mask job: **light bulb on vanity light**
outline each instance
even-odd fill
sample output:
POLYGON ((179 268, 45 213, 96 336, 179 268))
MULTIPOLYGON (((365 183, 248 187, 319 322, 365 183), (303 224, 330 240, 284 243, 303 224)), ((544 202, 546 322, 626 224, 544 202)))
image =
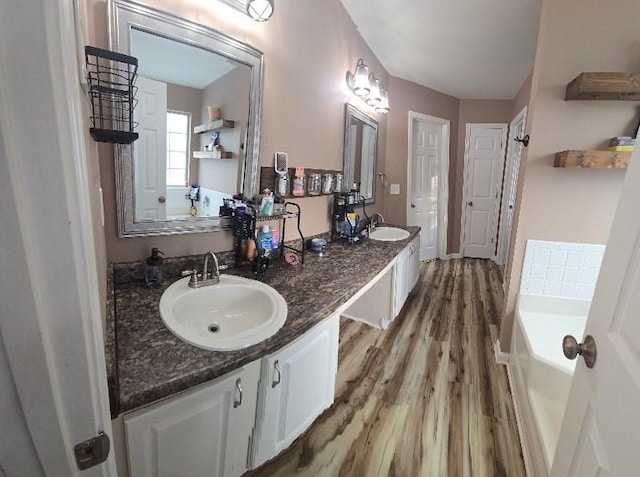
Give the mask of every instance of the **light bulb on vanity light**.
POLYGON ((381 102, 381 94, 380 81, 374 77, 372 72, 370 76, 370 90, 369 94, 366 99, 367 105, 374 107, 378 106, 381 102))
POLYGON ((273 13, 274 7, 273 0, 249 0, 247 3, 247 12, 250 17, 254 20, 259 22, 263 22, 269 20, 273 13))
POLYGON ((381 101, 380 102, 375 108, 376 112, 380 113, 385 114, 389 112, 389 108, 388 91, 385 89, 381 87, 380 94, 381 101))
POLYGON ((369 67, 364 63, 362 58, 358 59, 354 73, 347 71, 346 78, 347 84, 354 94, 362 98, 368 95, 370 91, 369 74, 369 67))

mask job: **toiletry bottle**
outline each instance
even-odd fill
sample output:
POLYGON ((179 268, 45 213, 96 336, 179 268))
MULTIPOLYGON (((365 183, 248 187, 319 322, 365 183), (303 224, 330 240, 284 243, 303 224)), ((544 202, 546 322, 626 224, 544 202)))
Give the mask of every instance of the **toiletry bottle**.
POLYGON ((274 201, 273 194, 268 188, 264 188, 263 195, 261 203, 261 213, 264 215, 272 215, 273 211, 274 201))
POLYGON ((152 250, 151 255, 146 260, 145 279, 145 283, 148 288, 158 288, 162 282, 163 276, 162 269, 163 259, 158 255, 160 254, 165 255, 159 249, 154 247, 152 250))
POLYGON ((271 229, 269 225, 264 225, 261 229, 257 242, 258 246, 259 254, 261 257, 270 258, 272 254, 273 246, 273 241, 271 229))

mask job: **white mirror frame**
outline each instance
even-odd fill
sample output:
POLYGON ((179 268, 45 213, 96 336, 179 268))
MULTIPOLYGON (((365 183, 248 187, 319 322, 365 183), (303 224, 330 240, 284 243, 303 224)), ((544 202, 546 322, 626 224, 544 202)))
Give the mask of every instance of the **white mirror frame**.
MULTIPOLYGON (((131 28, 135 28, 209 50, 250 67, 251 71, 251 83, 248 124, 244 150, 244 169, 239 189, 245 196, 252 197, 257 193, 259 176, 259 154, 264 54, 253 47, 207 27, 130 0, 109 0, 109 35, 110 49, 127 54, 130 52, 131 28)), ((114 150, 115 160, 117 219, 119 237, 169 235, 200 232, 208 232, 228 229, 231 225, 231 219, 226 217, 192 217, 184 219, 157 221, 134 221, 133 145, 116 145, 114 150)))

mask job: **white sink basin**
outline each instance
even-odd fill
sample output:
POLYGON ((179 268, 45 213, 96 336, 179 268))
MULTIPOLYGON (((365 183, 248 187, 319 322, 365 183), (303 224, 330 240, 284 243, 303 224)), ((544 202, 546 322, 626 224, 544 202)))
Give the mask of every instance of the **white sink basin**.
POLYGON ((369 236, 370 239, 381 241, 397 241, 407 239, 411 234, 406 230, 394 227, 378 227, 371 232, 369 236))
POLYGON ((177 281, 164 292, 160 301, 160 315, 167 328, 184 341, 201 348, 219 351, 241 349, 258 343, 275 334, 284 325, 287 315, 287 305, 284 299, 275 289, 258 281, 230 275, 221 275, 219 284, 193 289, 188 286, 189 277, 177 281))

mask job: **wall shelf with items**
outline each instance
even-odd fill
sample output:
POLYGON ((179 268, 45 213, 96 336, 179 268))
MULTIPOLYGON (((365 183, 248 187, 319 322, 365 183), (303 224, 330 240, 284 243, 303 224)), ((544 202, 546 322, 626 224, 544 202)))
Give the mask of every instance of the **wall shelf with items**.
MULTIPOLYGON (((273 254, 269 256, 263 256, 258 250, 255 257, 252 257, 251 261, 254 272, 258 274, 265 271, 271 261, 277 258, 284 258, 286 249, 297 254, 301 264, 304 264, 305 248, 305 239, 301 230, 301 210, 299 205, 291 202, 285 202, 281 211, 268 215, 261 214, 256 206, 246 205, 245 213, 235 213, 233 217, 233 233, 235 245, 235 263, 237 267, 247 262, 247 249, 250 241, 257 240, 258 236, 259 222, 279 221, 279 242, 277 248, 272 250, 273 254), (300 249, 285 243, 286 225, 287 219, 297 219, 296 224, 297 232, 300 239, 300 249)), ((256 250, 258 244, 256 241, 256 250)))
POLYGON ((566 101, 579 100, 598 100, 621 101, 640 101, 640 74, 634 73, 598 72, 584 72, 579 75, 567 85, 565 99, 566 101))
POLYGON ((589 150, 566 150, 555 154, 554 167, 567 168, 577 167, 580 168, 603 169, 627 169, 632 152, 622 151, 615 152, 611 151, 589 150))
POLYGON ((216 130, 235 128, 235 121, 223 119, 219 119, 208 123, 199 125, 194 127, 194 134, 202 134, 207 132, 218 131, 216 130))
POLYGON ((229 151, 193 151, 193 159, 233 159, 233 152, 229 151))
MULTIPOLYGON (((308 197, 328 196, 333 194, 333 186, 331 192, 325 193, 322 192, 322 186, 319 194, 312 195, 306 193, 308 185, 307 182, 310 174, 316 173, 321 175, 322 178, 325 174, 331 174, 335 182, 336 174, 342 174, 342 170, 333 170, 319 169, 305 168, 305 194, 301 196, 294 196, 290 190, 287 198, 294 199, 308 197)), ((266 188, 277 192, 277 182, 278 176, 273 167, 264 166, 260 168, 260 186, 259 190, 261 191, 266 188)), ((296 168, 288 168, 288 181, 291 189, 291 184, 293 184, 296 171, 296 168)))

